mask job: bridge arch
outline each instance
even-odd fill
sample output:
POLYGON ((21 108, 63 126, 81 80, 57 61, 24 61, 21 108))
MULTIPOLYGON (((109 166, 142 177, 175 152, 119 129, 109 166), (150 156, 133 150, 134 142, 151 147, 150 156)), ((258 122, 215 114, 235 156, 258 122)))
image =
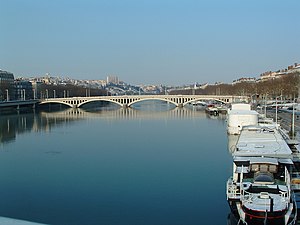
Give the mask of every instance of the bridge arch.
POLYGON ((79 103, 77 107, 80 108, 82 105, 93 102, 110 102, 118 105, 122 107, 123 105, 120 103, 116 101, 108 99, 90 99, 92 100, 87 100, 81 103, 79 103))
POLYGON ((165 102, 168 102, 176 106, 175 107, 179 106, 178 105, 177 103, 168 99, 162 98, 145 98, 143 99, 139 99, 135 100, 128 104, 128 108, 129 107, 136 103, 140 102, 153 100, 157 100, 165 102))
POLYGON ((229 103, 223 100, 221 100, 217 98, 205 98, 201 97, 199 98, 192 99, 184 103, 183 106, 184 106, 190 103, 197 101, 208 101, 210 100, 220 102, 224 104, 228 104, 229 103))
POLYGON ((40 105, 51 104, 52 103, 65 105, 71 107, 69 108, 73 108, 73 105, 69 103, 61 101, 55 100, 46 100, 48 101, 43 101, 38 104, 40 105))

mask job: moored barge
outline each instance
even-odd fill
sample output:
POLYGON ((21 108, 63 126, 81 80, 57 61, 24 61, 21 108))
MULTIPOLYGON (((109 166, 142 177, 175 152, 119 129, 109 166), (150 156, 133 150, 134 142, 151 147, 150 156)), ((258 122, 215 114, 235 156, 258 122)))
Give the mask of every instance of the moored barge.
MULTIPOLYGON (((235 115, 235 118, 228 119, 233 124, 238 127, 229 130, 234 131, 238 131, 235 144, 230 142, 229 148, 233 157, 233 175, 228 179, 226 187, 227 199, 233 214, 237 217, 239 224, 278 224, 287 225, 296 224, 297 212, 297 208, 294 193, 291 187, 291 176, 294 168, 292 152, 290 148, 279 131, 277 124, 271 123, 259 123, 258 114, 253 112, 249 105, 247 115, 247 107, 244 103, 241 107, 242 113, 235 112, 234 114, 228 113, 228 116, 235 115), (242 121, 233 121, 233 119, 237 120, 241 117, 242 121)), ((235 106, 235 110, 238 110, 239 106, 235 106)))

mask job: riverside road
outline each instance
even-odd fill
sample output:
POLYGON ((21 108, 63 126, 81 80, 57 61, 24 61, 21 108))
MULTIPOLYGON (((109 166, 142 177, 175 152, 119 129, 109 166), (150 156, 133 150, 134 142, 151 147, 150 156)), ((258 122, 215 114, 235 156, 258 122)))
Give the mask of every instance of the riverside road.
MULTIPOLYGON (((278 122, 283 128, 287 130, 291 130, 292 120, 292 111, 289 110, 289 111, 278 110, 277 114, 277 118, 278 122)), ((295 114, 294 122, 295 120, 295 131, 299 132, 300 130, 300 115, 297 111, 295 114)), ((270 110, 268 111, 267 112, 267 116, 273 118, 275 122, 276 113, 275 110, 270 110)))

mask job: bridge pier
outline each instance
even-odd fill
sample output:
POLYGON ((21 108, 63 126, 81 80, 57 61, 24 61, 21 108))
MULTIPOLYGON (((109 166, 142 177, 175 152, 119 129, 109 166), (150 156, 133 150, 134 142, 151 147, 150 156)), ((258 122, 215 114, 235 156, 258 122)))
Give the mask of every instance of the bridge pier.
POLYGON ((78 104, 73 104, 72 107, 74 109, 78 108, 77 105, 78 104))
POLYGON ((179 103, 177 107, 179 108, 183 108, 183 103, 179 103))
POLYGON ((124 109, 128 108, 128 105, 127 104, 123 104, 122 107, 124 109))

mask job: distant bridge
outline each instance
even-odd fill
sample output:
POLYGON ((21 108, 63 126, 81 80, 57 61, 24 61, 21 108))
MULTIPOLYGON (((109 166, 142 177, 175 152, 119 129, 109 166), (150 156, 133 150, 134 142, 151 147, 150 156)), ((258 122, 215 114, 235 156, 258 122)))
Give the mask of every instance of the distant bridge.
POLYGON ((238 96, 204 95, 131 95, 129 96, 125 95, 123 96, 105 96, 83 97, 61 98, 52 98, 40 100, 40 104, 44 104, 55 103, 63 104, 73 108, 79 108, 83 105, 92 102, 98 101, 111 102, 119 105, 124 108, 129 107, 134 104, 142 101, 153 100, 159 100, 171 103, 178 107, 182 107, 192 102, 197 101, 204 101, 213 100, 228 104, 235 102, 248 102, 249 98, 248 96, 238 96))

